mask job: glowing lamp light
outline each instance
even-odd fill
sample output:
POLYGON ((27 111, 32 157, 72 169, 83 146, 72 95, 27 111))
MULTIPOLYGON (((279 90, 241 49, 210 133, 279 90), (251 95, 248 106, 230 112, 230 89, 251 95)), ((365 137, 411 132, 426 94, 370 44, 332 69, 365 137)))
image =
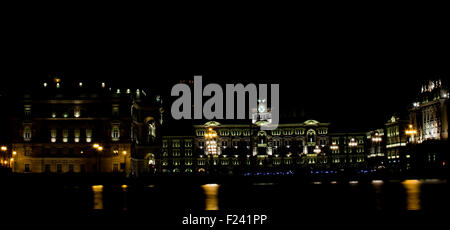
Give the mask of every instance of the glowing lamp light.
POLYGON ((349 144, 350 147, 356 147, 358 144, 353 137, 352 139, 351 137, 351 140, 349 144))
POLYGON ((127 151, 123 151, 122 154, 125 155, 127 154, 127 151))
POLYGON ((100 145, 97 149, 100 151, 104 150, 103 149, 102 145, 101 147, 100 145))
POLYGON ((335 144, 332 144, 330 147, 330 149, 334 150, 338 150, 339 148, 340 147, 335 144))
POLYGON ((314 153, 319 154, 321 152, 321 148, 320 150, 319 146, 316 146, 314 150, 313 149, 314 153))
POLYGON ((99 148, 101 146, 99 144, 95 143, 94 145, 93 143, 93 148, 99 148))
POLYGON ((413 129, 413 126, 411 125, 409 125, 409 129, 404 132, 408 135, 413 135, 417 134, 417 130, 413 129))
POLYGON ((1 146, 1 151, 6 151, 7 149, 7 147, 5 146, 1 146))

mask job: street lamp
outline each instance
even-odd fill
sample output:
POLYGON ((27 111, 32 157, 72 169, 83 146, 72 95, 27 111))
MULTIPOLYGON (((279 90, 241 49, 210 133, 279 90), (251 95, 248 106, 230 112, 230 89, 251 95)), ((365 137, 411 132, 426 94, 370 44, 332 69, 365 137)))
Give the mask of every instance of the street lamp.
POLYGON ((8 164, 6 159, 8 158, 8 154, 6 153, 7 151, 7 146, 1 146, 0 149, 3 153, 2 152, 3 165, 6 167, 8 167, 8 164))
POLYGON ((339 148, 338 144, 337 146, 336 143, 332 143, 332 145, 330 147, 331 150, 338 150, 339 148))
POLYGON ((319 154, 321 153, 321 150, 319 146, 316 146, 314 150, 313 151, 314 153, 319 154))
POLYGON ((411 142, 414 142, 414 135, 418 134, 417 133, 417 130, 413 129, 413 125, 409 125, 409 129, 408 129, 404 132, 408 135, 411 136, 411 142))
POLYGON ((103 149, 104 148, 97 143, 95 143, 94 145, 93 143, 93 148, 98 151, 94 151, 96 152, 97 162, 97 173, 100 169, 99 151, 100 153, 103 149))
POLYGON ((350 142, 349 143, 350 148, 351 147, 355 147, 359 145, 358 144, 354 138, 351 138, 350 142))
POLYGON ((124 173, 126 173, 126 159, 127 151, 122 151, 122 153, 124 157, 124 173))

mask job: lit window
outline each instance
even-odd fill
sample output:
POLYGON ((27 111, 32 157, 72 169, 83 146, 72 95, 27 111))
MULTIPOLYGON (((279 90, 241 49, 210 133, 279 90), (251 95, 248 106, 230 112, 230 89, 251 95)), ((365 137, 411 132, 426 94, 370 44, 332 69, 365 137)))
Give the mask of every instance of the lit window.
POLYGON ((57 130, 55 129, 51 129, 51 142, 54 142, 52 143, 56 142, 57 132, 57 130))
POLYGON ((118 141, 120 136, 120 131, 118 126, 114 126, 112 132, 112 137, 113 141, 118 141))
POLYGON ((68 133, 69 133, 67 129, 64 129, 63 132, 63 142, 68 142, 68 133))
POLYGON ((77 144, 80 140, 80 129, 75 129, 74 132, 74 140, 77 144))
POLYGON ((90 129, 86 129, 86 142, 88 142, 88 143, 92 141, 92 130, 90 129))
POLYGON ((172 147, 177 148, 181 147, 180 146, 180 141, 178 140, 174 140, 172 144, 172 147))
POLYGON ((30 141, 31 139, 31 128, 27 126, 27 128, 26 126, 24 130, 24 134, 23 136, 25 141, 30 141))
POLYGON ((77 106, 74 110, 74 117, 79 118, 81 114, 80 108, 78 107, 77 106))
POLYGON ((113 106, 112 111, 113 116, 118 116, 119 114, 119 107, 117 106, 113 106))

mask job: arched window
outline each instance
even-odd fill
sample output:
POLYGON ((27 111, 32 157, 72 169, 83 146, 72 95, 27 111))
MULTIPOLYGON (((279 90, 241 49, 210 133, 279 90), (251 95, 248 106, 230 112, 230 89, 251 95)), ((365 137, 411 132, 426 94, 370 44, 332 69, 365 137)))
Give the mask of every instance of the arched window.
POLYGON ((307 142, 311 143, 316 142, 316 132, 312 129, 311 129, 307 131, 307 142))

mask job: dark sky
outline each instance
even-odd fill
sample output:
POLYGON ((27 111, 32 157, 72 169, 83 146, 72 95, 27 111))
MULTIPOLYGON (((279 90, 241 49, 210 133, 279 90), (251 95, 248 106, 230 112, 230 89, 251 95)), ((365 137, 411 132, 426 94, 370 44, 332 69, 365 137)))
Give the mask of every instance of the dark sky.
POLYGON ((363 12, 353 15, 341 13, 304 15, 305 11, 284 13, 265 11, 254 16, 248 12, 242 12, 237 16, 233 14, 210 12, 205 15, 184 14, 177 18, 173 14, 153 15, 156 10, 142 11, 137 14, 105 10, 106 15, 96 11, 71 13, 66 9, 62 10, 40 12, 32 17, 23 18, 18 15, 7 20, 3 32, 2 58, 0 74, 4 83, 1 88, 5 90, 17 90, 24 84, 33 80, 46 78, 49 74, 56 74, 69 78, 90 78, 107 79, 169 91, 173 81, 192 78, 194 74, 202 74, 206 80, 224 83, 252 82, 279 83, 282 91, 281 99, 283 108, 302 113, 303 117, 328 121, 354 129, 366 129, 379 127, 395 112, 404 111, 414 99, 419 80, 438 76, 449 78, 449 56, 447 28, 439 18, 412 18, 393 12, 389 14, 374 13, 367 15, 363 12))

